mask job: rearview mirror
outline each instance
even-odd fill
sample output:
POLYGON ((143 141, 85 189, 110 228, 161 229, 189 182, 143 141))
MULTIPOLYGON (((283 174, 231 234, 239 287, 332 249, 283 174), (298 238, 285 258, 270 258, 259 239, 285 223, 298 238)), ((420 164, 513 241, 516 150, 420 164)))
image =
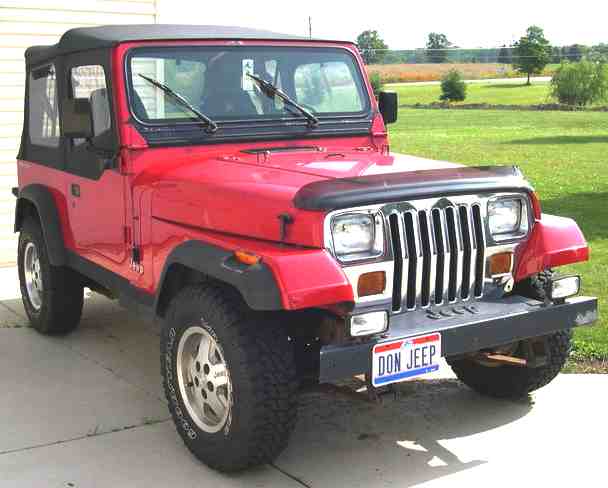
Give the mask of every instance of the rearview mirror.
POLYGON ((93 137, 93 121, 91 104, 89 99, 80 98, 68 99, 63 100, 61 117, 62 133, 63 137, 74 138, 89 139, 93 137))
POLYGON ((380 92, 378 101, 379 105, 379 109, 382 116, 385 124, 389 124, 393 123, 397 121, 398 103, 398 96, 396 92, 387 92, 383 91, 380 92))

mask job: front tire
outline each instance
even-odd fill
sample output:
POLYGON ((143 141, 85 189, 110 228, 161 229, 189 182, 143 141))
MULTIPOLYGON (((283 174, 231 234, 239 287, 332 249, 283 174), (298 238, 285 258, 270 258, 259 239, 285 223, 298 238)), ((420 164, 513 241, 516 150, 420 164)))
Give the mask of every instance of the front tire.
POLYGON ((179 434, 190 451, 208 466, 220 471, 235 471, 270 462, 285 448, 295 424, 297 403, 296 399, 297 383, 293 348, 283 327, 271 319, 249 310, 238 295, 229 288, 196 285, 185 288, 172 300, 167 311, 161 336, 161 373, 170 411, 179 434))
POLYGON ((484 365, 472 358, 465 358, 454 361, 447 360, 458 379, 471 388, 481 394, 497 398, 521 398, 551 382, 560 372, 568 358, 571 347, 571 330, 565 330, 546 336, 546 364, 539 367, 519 367, 507 365, 493 366, 484 365))
MULTIPOLYGON (((520 398, 550 383, 558 374, 565 364, 570 354, 572 334, 571 330, 563 330, 538 339, 545 339, 546 364, 539 367, 529 367, 523 368, 509 365, 491 366, 483 364, 472 358, 465 358, 451 361, 447 360, 457 377, 469 387, 481 394, 499 398, 520 398)), ((545 270, 524 280, 516 285, 515 292, 523 296, 541 301, 546 300, 547 288, 553 275, 552 270, 545 270)), ((521 347, 521 342, 517 347, 521 347)))
POLYGON ((45 240, 38 220, 32 217, 27 217, 23 223, 19 237, 18 252, 18 270, 23 304, 31 324, 38 332, 49 335, 65 334, 75 329, 80 322, 83 306, 83 286, 80 277, 73 271, 66 267, 50 265, 45 240))

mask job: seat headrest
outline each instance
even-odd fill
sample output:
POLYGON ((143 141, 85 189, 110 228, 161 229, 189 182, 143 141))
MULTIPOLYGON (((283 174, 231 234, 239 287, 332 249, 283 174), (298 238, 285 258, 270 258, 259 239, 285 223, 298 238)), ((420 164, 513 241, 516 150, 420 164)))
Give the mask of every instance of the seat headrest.
POLYGON ((93 117, 93 134, 98 135, 110 129, 111 125, 110 109, 107 88, 101 88, 92 91, 89 98, 90 100, 93 117))

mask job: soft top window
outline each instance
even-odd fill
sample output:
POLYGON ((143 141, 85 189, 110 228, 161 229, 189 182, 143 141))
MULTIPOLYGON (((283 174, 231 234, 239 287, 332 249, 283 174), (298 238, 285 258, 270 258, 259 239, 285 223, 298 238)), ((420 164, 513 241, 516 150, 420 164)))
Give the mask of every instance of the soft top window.
MULTIPOLYGON (((70 79, 73 98, 84 98, 89 100, 91 104, 93 117, 93 128, 94 136, 98 136, 111 129, 111 121, 109 95, 106 84, 105 73, 103 67, 99 65, 84 65, 71 68, 70 73, 70 79)), ((78 145, 86 142, 81 139, 76 139, 73 144, 78 145)))
POLYGON ((60 142, 59 112, 57 98, 57 88, 55 68, 52 64, 31 71, 29 76, 28 109, 29 117, 28 124, 29 136, 31 144, 39 146, 50 147, 58 147, 60 142))
POLYGON ((360 71, 354 57, 345 49, 333 48, 269 47, 184 46, 134 49, 128 58, 127 65, 131 109, 138 120, 145 123, 191 122, 194 117, 192 111, 165 94, 144 77, 163 83, 181 96, 197 110, 216 121, 279 120, 302 118, 302 114, 280 99, 269 96, 249 74, 256 76, 276 86, 317 117, 363 116, 369 111, 370 103, 360 71))

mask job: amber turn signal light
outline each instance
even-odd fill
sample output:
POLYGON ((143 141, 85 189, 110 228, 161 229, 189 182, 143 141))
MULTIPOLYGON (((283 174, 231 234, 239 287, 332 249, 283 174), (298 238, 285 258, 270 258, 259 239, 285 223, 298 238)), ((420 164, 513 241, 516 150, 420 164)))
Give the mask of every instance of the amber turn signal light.
POLYGON ((359 278, 357 288, 358 297, 362 297, 379 294, 384 292, 386 285, 386 275, 384 271, 378 271, 361 274, 359 278))
POLYGON ((491 276, 508 274, 512 271, 513 261, 513 253, 509 252, 494 254, 490 258, 490 272, 491 276))
POLYGON ((240 262, 247 265, 254 265, 259 263, 261 259, 260 257, 254 254, 242 250, 238 250, 234 252, 235 259, 240 262))

